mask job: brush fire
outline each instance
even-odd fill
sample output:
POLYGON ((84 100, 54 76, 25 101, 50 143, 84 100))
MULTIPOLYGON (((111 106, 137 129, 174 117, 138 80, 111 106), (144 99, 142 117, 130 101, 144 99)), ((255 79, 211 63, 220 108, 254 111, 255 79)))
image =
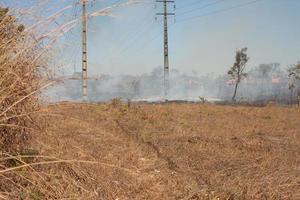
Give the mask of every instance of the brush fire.
POLYGON ((300 199, 300 63, 298 38, 300 30, 293 22, 300 18, 298 1, 269 1, 265 0, 217 1, 121 0, 117 1, 83 0, 0 0, 0 199, 15 200, 87 199, 98 200, 296 200, 300 199))

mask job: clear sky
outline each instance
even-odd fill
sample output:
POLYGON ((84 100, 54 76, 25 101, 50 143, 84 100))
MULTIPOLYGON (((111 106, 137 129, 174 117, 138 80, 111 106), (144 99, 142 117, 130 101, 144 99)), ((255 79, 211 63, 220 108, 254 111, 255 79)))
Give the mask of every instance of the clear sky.
MULTIPOLYGON (((248 46, 250 61, 248 67, 254 67, 261 63, 278 62, 284 67, 300 60, 300 11, 300 0, 259 0, 255 2, 251 0, 176 0, 176 9, 173 8, 173 4, 169 4, 169 12, 176 12, 176 17, 170 17, 169 26, 170 68, 175 68, 183 72, 203 74, 212 73, 218 74, 226 72, 233 62, 236 49, 248 46)), ((162 5, 152 0, 145 0, 140 3, 125 7, 113 9, 114 17, 96 17, 88 20, 88 54, 89 74, 139 74, 151 72, 153 68, 163 65, 163 25, 160 16, 155 21, 155 12, 161 12, 162 5)), ((61 57, 71 64, 76 63, 76 69, 80 70, 81 46, 80 25, 65 37, 71 46, 66 49, 61 57)), ((94 4, 88 6, 88 12, 93 12, 111 5, 117 2, 125 2, 125 0, 95 0, 94 4)), ((11 5, 16 2, 23 6, 32 3, 38 2, 38 0, 0 0, 11 5)), ((70 16, 81 15, 80 6, 77 10, 73 9, 69 11, 70 16)), ((65 4, 75 2, 75 0, 66 0, 65 4)), ((66 71, 73 72, 73 67, 69 67, 66 71)), ((52 0, 59 2, 63 0, 52 0)))

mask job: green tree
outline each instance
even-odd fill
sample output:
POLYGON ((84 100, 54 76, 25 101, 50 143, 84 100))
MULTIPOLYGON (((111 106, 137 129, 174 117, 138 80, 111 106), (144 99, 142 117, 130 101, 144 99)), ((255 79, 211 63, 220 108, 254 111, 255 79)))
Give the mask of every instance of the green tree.
POLYGON ((235 62, 228 72, 228 74, 234 81, 235 79, 234 95, 233 93, 232 100, 234 102, 236 102, 236 96, 238 87, 240 83, 247 75, 245 72, 246 65, 249 59, 249 58, 247 55, 247 48, 243 48, 241 49, 236 51, 235 62))

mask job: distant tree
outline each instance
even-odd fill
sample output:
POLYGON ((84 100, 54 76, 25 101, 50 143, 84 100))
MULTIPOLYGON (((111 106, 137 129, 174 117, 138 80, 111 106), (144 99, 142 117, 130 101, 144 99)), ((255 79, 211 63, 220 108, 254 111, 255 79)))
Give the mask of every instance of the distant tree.
POLYGON ((159 67, 154 68, 151 73, 151 76, 156 77, 162 77, 163 75, 163 68, 159 66, 159 67))
POLYGON ((292 106, 293 103, 293 97, 295 85, 293 82, 290 82, 288 86, 288 88, 290 91, 290 102, 292 106))
POLYGON ((297 64, 293 66, 288 69, 289 77, 290 78, 296 81, 299 81, 300 79, 300 63, 297 64))
POLYGON ((256 81, 259 87, 260 95, 261 98, 268 98, 268 97, 272 91, 271 89, 272 85, 271 86, 272 79, 279 71, 279 64, 277 63, 270 63, 268 64, 260 64, 258 68, 257 67, 258 73, 258 79, 261 81, 256 81))
POLYGON ((133 92, 133 96, 131 97, 139 97, 140 93, 140 80, 138 78, 134 79, 131 83, 133 92))
POLYGON ((273 66, 272 64, 261 64, 261 66, 260 64, 258 68, 261 78, 261 79, 265 79, 269 77, 272 70, 273 66))
POLYGON ((247 55, 247 48, 243 48, 241 49, 236 51, 235 62, 228 72, 228 74, 234 81, 235 79, 235 84, 234 93, 232 97, 232 101, 235 102, 236 102, 236 97, 237 91, 239 84, 247 75, 245 72, 246 65, 249 59, 249 58, 247 55))
MULTIPOLYGON (((297 96, 297 100, 300 101, 300 83, 299 85, 300 79, 300 63, 299 63, 295 65, 294 65, 289 68, 288 69, 288 75, 290 80, 289 87, 288 87, 291 92, 291 103, 292 101, 294 89, 298 90, 297 96)), ((298 104, 300 103, 299 101, 298 104)))

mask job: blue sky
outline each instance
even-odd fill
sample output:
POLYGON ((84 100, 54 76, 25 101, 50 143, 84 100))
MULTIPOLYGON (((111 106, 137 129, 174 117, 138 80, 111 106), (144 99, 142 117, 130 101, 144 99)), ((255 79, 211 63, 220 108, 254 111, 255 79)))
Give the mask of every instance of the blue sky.
MULTIPOLYGON (((248 5, 244 5, 254 0, 176 0, 176 22, 174 17, 170 17, 169 24, 170 67, 186 73, 195 73, 202 74, 213 73, 218 74, 225 73, 234 61, 234 55, 237 48, 248 47, 250 60, 248 67, 253 67, 262 63, 277 62, 281 63, 283 68, 300 60, 300 13, 300 0, 262 0, 248 5)), ((112 10, 117 17, 97 17, 89 20, 88 27, 88 52, 89 74, 140 74, 150 72, 153 68, 163 65, 163 49, 162 18, 155 19, 155 13, 161 11, 162 5, 158 3, 155 10, 155 0, 146 0, 141 3, 112 10)), ((75 63, 77 70, 80 70, 80 43, 80 25, 66 37, 72 45, 65 50, 61 56, 71 65, 66 68, 65 72, 71 73, 75 63)), ((88 11, 92 12, 111 5, 119 0, 96 0, 93 5, 88 5, 88 11)), ((2 0, 10 5, 27 6, 39 0, 2 0)), ((168 10, 173 11, 173 7, 171 3, 168 10)), ((74 2, 73 0, 67 0, 66 4, 74 2)), ((75 13, 73 9, 69 14, 73 15, 75 13)), ((59 2, 60 0, 52 0, 59 2)))

